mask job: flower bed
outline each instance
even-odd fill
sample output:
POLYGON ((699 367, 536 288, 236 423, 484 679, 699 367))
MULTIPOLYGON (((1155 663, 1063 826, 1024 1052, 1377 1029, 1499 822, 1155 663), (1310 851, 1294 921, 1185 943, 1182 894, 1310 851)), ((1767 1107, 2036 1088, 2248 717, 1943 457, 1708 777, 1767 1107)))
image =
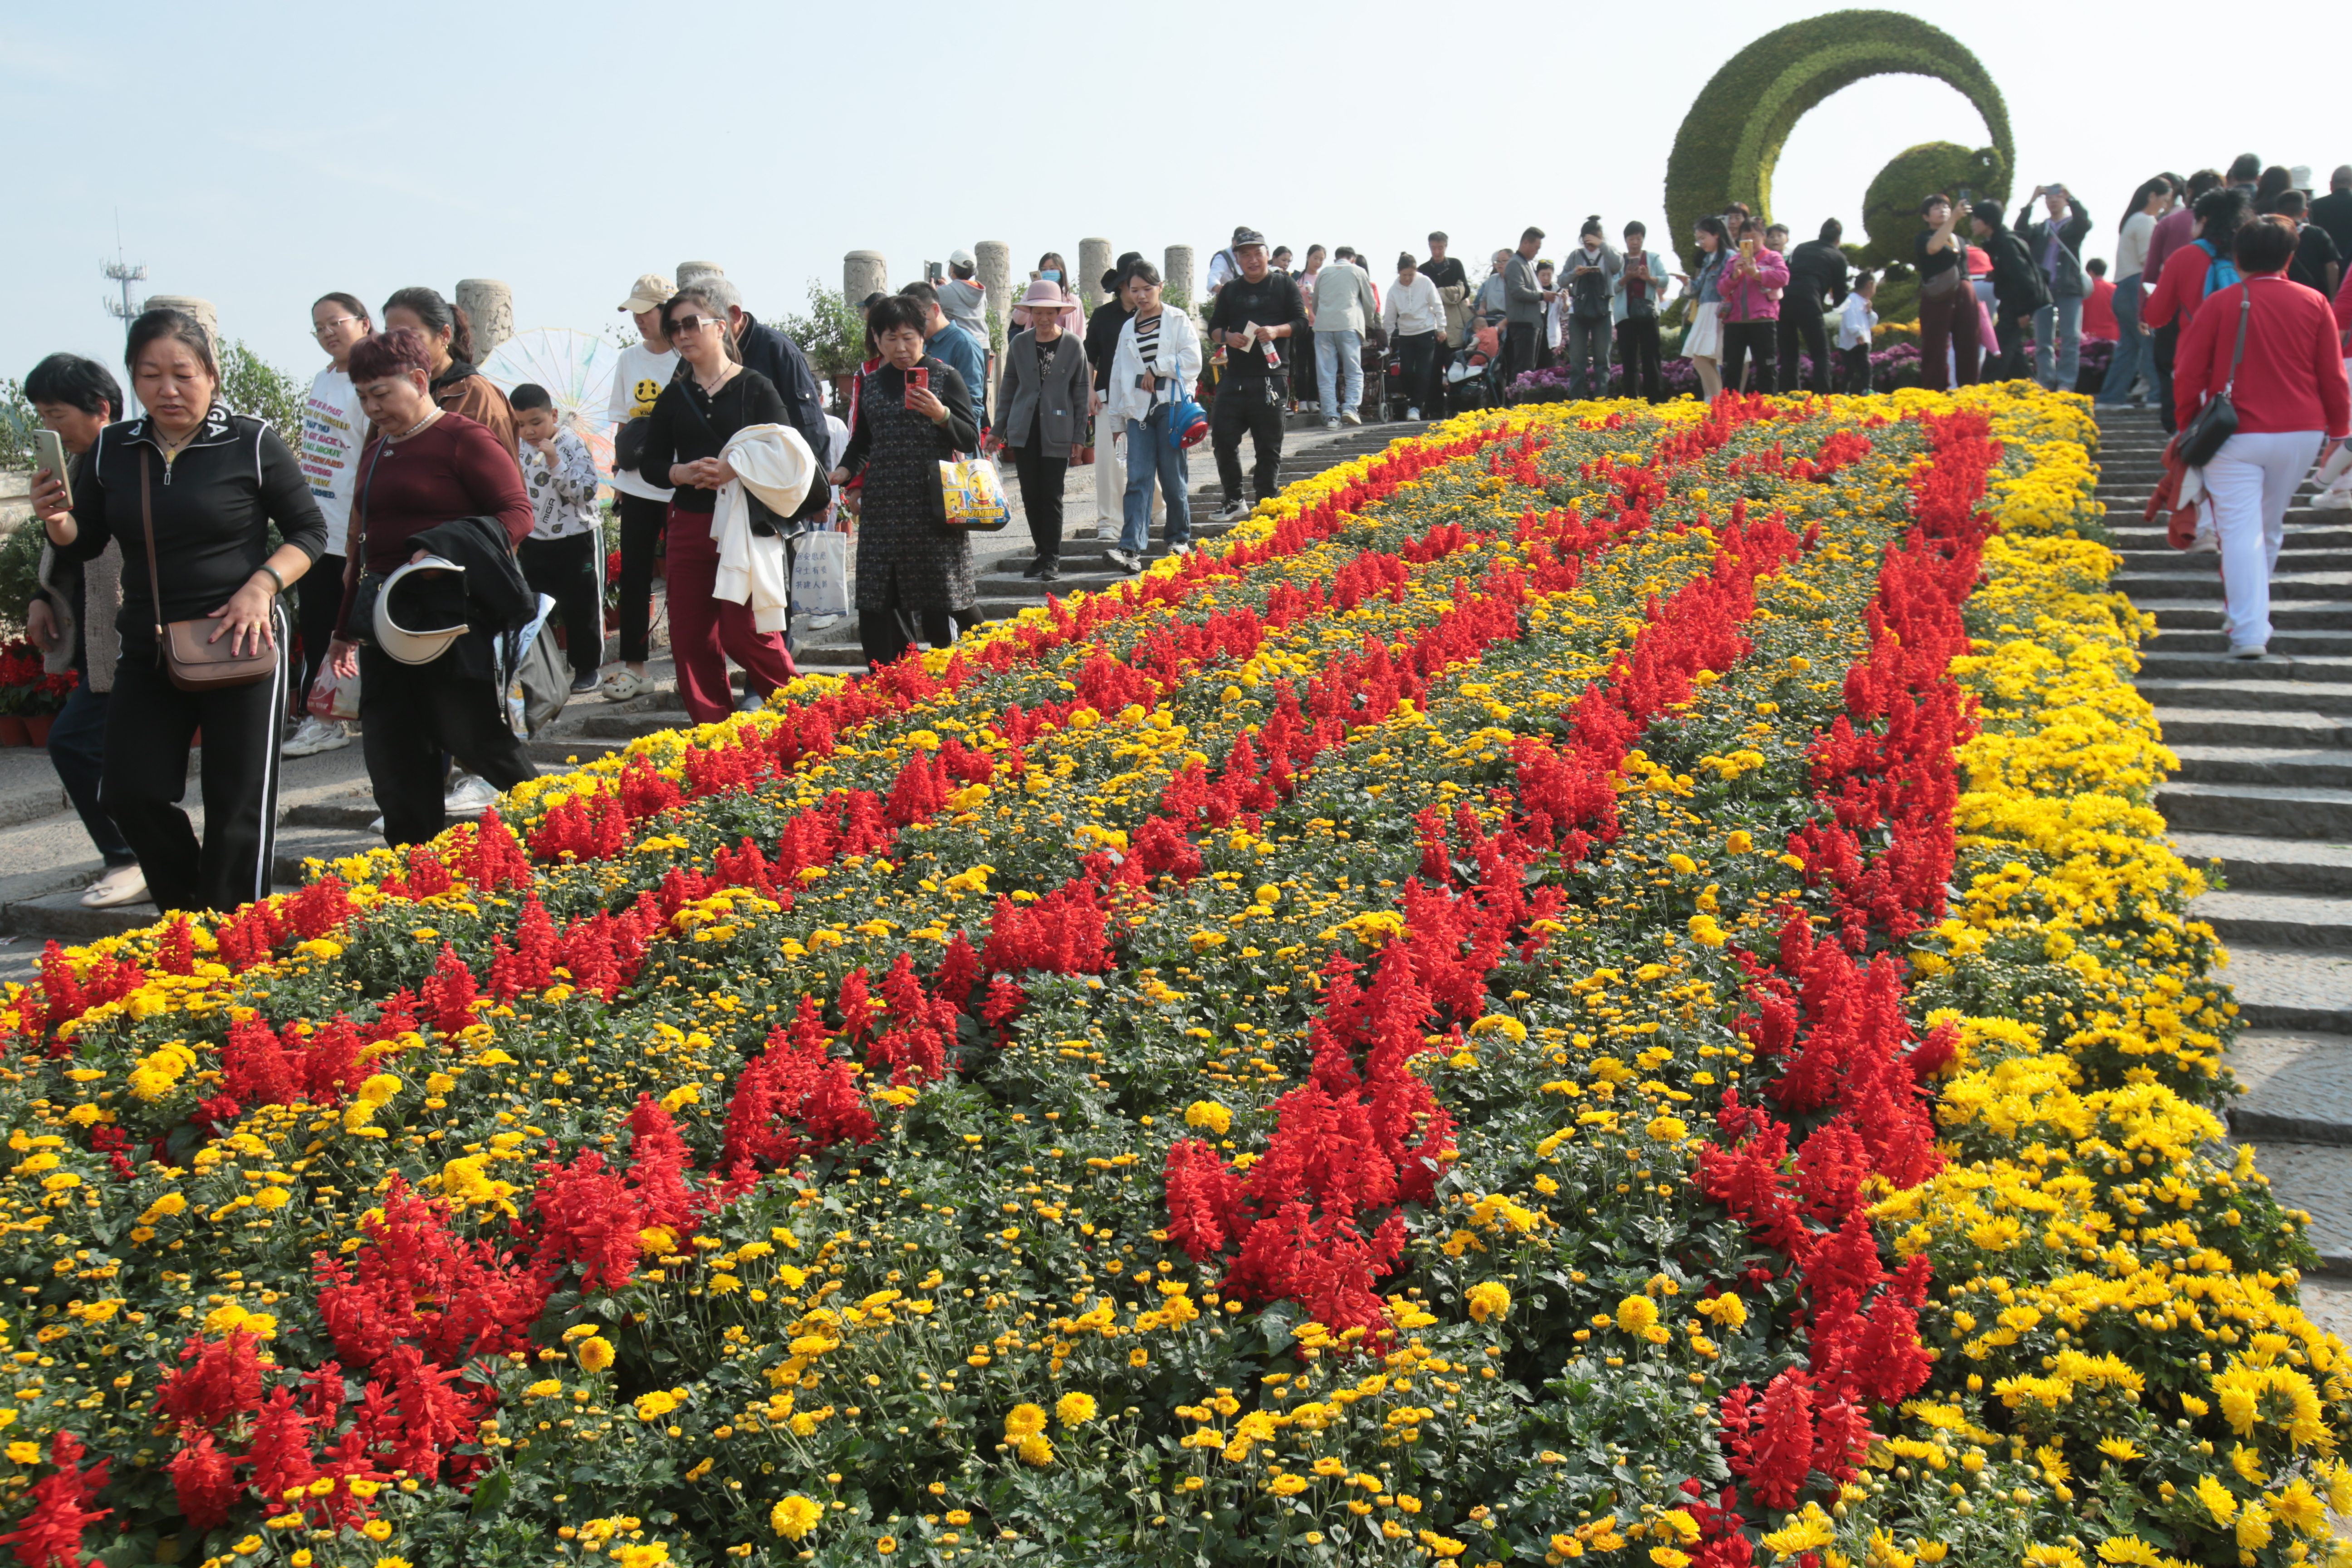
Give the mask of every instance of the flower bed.
POLYGON ((2352 1489, 2334 1450, 2350 1396, 2340 1350, 2292 1305, 2306 1247, 2251 1166, 2212 1163, 2230 1009, 2147 795, 2168 762, 2128 679, 2139 626, 2105 579, 2079 403, 2001 388, 1827 404, 1575 405, 1464 418, 1288 492, 1225 543, 855 685, 803 679, 771 711, 641 742, 406 857, 379 850, 264 907, 47 956, 40 985, 6 997, 13 1165, 0 1180, 0 1281, 10 1290, 8 1542, 21 1561, 483 1563, 910 1561, 1749 1563, 2300 1562, 2352 1489))

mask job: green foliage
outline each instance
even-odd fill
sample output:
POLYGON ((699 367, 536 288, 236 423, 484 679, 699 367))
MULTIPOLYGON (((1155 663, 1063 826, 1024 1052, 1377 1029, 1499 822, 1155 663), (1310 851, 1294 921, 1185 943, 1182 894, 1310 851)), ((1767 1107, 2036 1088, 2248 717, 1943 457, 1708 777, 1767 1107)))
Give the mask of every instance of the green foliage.
POLYGON ((1918 205, 1929 194, 1940 193, 1958 198, 1963 191, 1997 207, 2009 187, 2009 165, 1997 148, 1969 150, 1950 142, 1937 142, 1916 145, 1896 155, 1873 179, 1864 196, 1864 225, 1870 237, 1862 250, 1862 265, 1875 267, 1913 258, 1916 237, 1923 227, 1918 205))
POLYGON ((40 554, 47 537, 38 520, 27 519, 13 529, 0 544, 0 623, 19 628, 25 625, 28 605, 38 588, 37 574, 40 554))
POLYGON ((32 466, 32 433, 38 422, 20 382, 13 378, 0 378, 0 469, 29 469, 32 466))
POLYGON ((864 319, 856 305, 840 292, 813 279, 808 288, 809 309, 806 314, 785 313, 772 324, 799 345, 817 377, 827 378, 853 374, 862 360, 865 331, 864 319))
POLYGON ((299 440, 307 388, 287 373, 266 361, 240 339, 227 342, 221 349, 221 395, 234 412, 264 419, 290 445, 299 440))
POLYGON ((1878 74, 1918 74, 1941 79, 1968 97, 1985 119, 2002 169, 1998 187, 1987 185, 1988 193, 2004 199, 2015 147, 2003 99, 1980 63, 1951 36, 1913 16, 1890 11, 1852 10, 1829 13, 1774 30, 1748 46, 1717 71, 1679 128, 1670 159, 1664 195, 1671 238, 1685 244, 1696 220, 1738 200, 1769 216, 1773 170, 1791 128, 1811 109, 1847 86, 1878 74))

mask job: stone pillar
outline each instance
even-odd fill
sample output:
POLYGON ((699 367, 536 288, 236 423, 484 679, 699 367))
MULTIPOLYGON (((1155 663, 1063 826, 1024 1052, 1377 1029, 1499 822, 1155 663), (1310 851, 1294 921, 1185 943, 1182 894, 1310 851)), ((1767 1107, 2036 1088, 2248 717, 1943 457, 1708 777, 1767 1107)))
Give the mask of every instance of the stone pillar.
POLYGON ((212 337, 217 360, 222 342, 215 309, 212 302, 202 298, 170 294, 159 294, 148 297, 141 306, 141 310, 170 309, 181 311, 195 318, 212 337))
POLYGON ((1166 247, 1162 270, 1164 289, 1182 300, 1192 308, 1198 309, 1204 303, 1195 292, 1194 251, 1192 246, 1181 244, 1166 247))
POLYGON ((995 312, 997 319, 1010 330, 1011 256, 1008 243, 1001 240, 982 240, 974 245, 974 259, 977 277, 984 289, 986 309, 995 312))
POLYGON ((879 251, 860 249, 846 253, 844 262, 844 292, 852 306, 859 303, 871 294, 888 290, 887 260, 879 251))
POLYGON ((724 268, 714 261, 701 260, 686 260, 677 264, 675 273, 676 284, 682 289, 689 279, 698 276, 725 276, 724 268))
POLYGON ((1080 240, 1077 269, 1079 276, 1076 290, 1089 311, 1100 305, 1107 297, 1101 287, 1101 278, 1113 265, 1112 245, 1107 238, 1087 237, 1080 240))
POLYGON ((461 279, 456 286, 455 303, 466 312, 471 326, 476 363, 487 358, 498 346, 514 335, 511 286, 501 280, 483 279, 461 279))

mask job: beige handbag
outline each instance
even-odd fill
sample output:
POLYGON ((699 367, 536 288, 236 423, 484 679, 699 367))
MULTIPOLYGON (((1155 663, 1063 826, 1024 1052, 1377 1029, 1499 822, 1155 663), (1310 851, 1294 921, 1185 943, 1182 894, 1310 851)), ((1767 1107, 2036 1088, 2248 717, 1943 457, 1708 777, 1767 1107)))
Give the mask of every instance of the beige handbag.
POLYGON ((141 451, 142 523, 158 636, 166 671, 173 685, 184 690, 201 692, 252 685, 274 675, 280 651, 272 646, 243 656, 234 652, 235 636, 225 636, 218 641, 207 640, 218 624, 210 617, 166 623, 163 620, 152 509, 151 474, 148 453, 141 451))

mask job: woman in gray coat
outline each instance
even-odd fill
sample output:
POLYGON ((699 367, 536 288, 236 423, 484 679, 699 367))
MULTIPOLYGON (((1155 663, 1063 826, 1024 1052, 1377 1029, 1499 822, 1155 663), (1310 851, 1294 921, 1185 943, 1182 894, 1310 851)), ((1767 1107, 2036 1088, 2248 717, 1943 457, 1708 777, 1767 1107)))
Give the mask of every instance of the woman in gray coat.
POLYGON ((1005 352, 998 393, 995 434, 1002 446, 1012 452, 1024 509, 1036 554, 1023 575, 1044 582, 1056 581, 1063 525, 1063 491, 1070 448, 1083 440, 1093 376, 1081 342, 1066 330, 1076 308, 1063 299, 1055 284, 1041 280, 1033 284, 1020 304, 1029 316, 1032 327, 1013 337, 1005 352))

